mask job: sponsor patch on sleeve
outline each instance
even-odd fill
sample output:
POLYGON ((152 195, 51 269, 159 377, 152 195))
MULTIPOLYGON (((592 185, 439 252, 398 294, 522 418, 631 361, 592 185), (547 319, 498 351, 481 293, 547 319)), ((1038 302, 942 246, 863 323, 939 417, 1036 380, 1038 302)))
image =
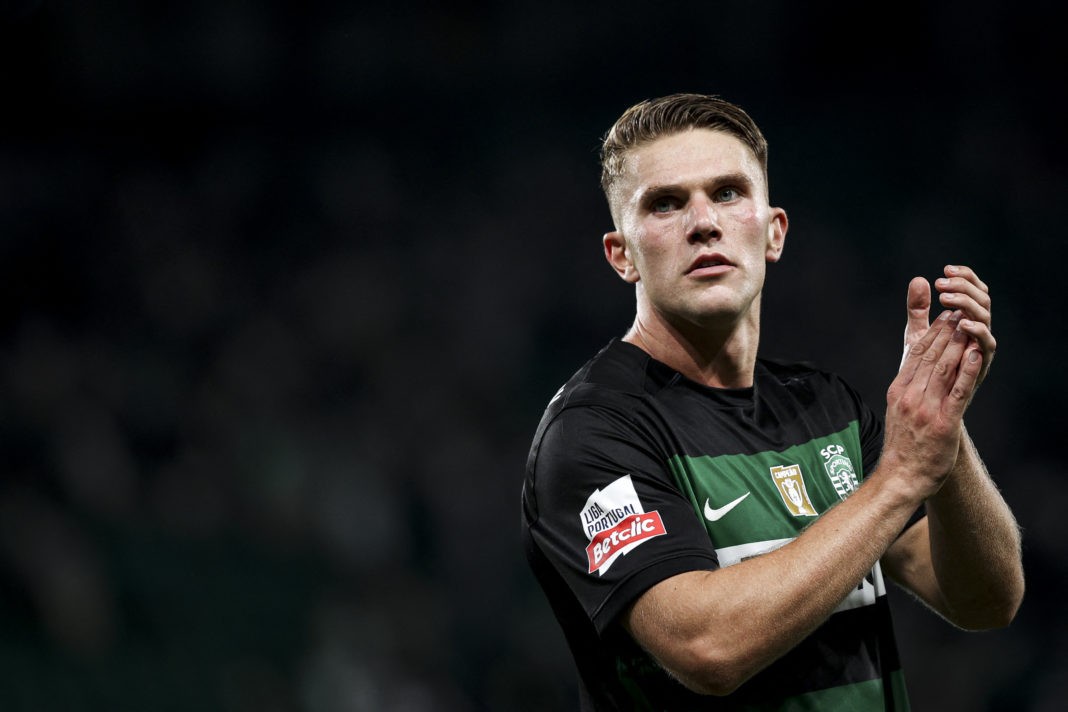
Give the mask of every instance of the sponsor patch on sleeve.
POLYGON ((590 574, 596 572, 602 576, 619 557, 626 554, 647 540, 667 533, 658 511, 644 512, 629 474, 616 480, 605 488, 594 491, 585 504, 580 518, 589 543, 586 549, 590 574))

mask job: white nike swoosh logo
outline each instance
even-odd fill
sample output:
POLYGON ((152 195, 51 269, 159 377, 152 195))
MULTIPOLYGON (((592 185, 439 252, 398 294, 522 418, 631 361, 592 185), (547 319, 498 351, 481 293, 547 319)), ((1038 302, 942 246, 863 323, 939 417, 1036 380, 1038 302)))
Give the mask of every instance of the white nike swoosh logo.
POLYGON ((712 508, 707 498, 704 509, 704 516, 710 521, 714 522, 719 520, 745 499, 751 492, 747 492, 731 502, 717 509, 712 508))

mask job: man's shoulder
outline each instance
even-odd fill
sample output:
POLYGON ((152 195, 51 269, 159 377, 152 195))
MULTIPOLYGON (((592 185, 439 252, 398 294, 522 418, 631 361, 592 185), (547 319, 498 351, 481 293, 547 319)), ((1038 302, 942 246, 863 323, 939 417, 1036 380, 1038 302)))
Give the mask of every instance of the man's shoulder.
MULTIPOLYGON (((613 339, 573 374, 551 399, 544 411, 535 433, 528 456, 526 469, 528 479, 527 496, 532 496, 535 468, 544 450, 552 460, 577 458, 580 450, 601 448, 606 441, 605 433, 621 428, 627 429, 643 398, 645 375, 650 359, 640 349, 618 339, 613 339)), ((607 441, 620 438, 608 436, 607 441)), ((562 472, 567 468, 555 468, 562 472)))
POLYGON ((662 373, 655 362, 641 349, 619 339, 613 339, 571 376, 550 401, 550 409, 560 410, 583 405, 602 405, 606 406, 631 402, 663 387, 672 374, 662 373))
POLYGON ((645 401, 648 394, 660 387, 656 382, 666 376, 657 369, 656 364, 644 351, 619 339, 613 339, 572 375, 550 400, 543 414, 535 435, 531 455, 535 456, 547 431, 555 422, 559 429, 566 420, 568 431, 577 438, 590 427, 597 428, 608 422, 629 422, 645 401))

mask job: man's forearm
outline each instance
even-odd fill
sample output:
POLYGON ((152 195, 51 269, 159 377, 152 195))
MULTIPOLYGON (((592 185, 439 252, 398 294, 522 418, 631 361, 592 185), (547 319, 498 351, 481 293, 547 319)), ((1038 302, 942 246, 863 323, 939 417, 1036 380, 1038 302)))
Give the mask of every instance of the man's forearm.
POLYGON ((855 493, 819 518, 791 543, 775 551, 714 571, 691 571, 662 581, 639 598, 625 619, 626 628, 662 665, 691 689, 706 694, 726 694, 792 648, 820 624, 871 569, 923 498, 903 491, 895 482, 893 467, 882 465, 855 493))
POLYGON ((966 629, 983 629, 1001 627, 1011 622, 1022 600, 1024 585, 1019 529, 1012 513, 998 491, 966 430, 962 435, 957 459, 951 473, 938 493, 929 498, 927 504, 932 564, 942 596, 942 613, 953 623, 966 629))

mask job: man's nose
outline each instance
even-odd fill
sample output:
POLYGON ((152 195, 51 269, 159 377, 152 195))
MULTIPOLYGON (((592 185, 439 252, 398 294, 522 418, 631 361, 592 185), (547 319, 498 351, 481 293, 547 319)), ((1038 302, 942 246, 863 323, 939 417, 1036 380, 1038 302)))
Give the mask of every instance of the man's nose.
POLYGON ((712 239, 718 239, 722 236, 715 204, 705 196, 691 198, 688 217, 687 234, 691 241, 704 241, 712 239))

